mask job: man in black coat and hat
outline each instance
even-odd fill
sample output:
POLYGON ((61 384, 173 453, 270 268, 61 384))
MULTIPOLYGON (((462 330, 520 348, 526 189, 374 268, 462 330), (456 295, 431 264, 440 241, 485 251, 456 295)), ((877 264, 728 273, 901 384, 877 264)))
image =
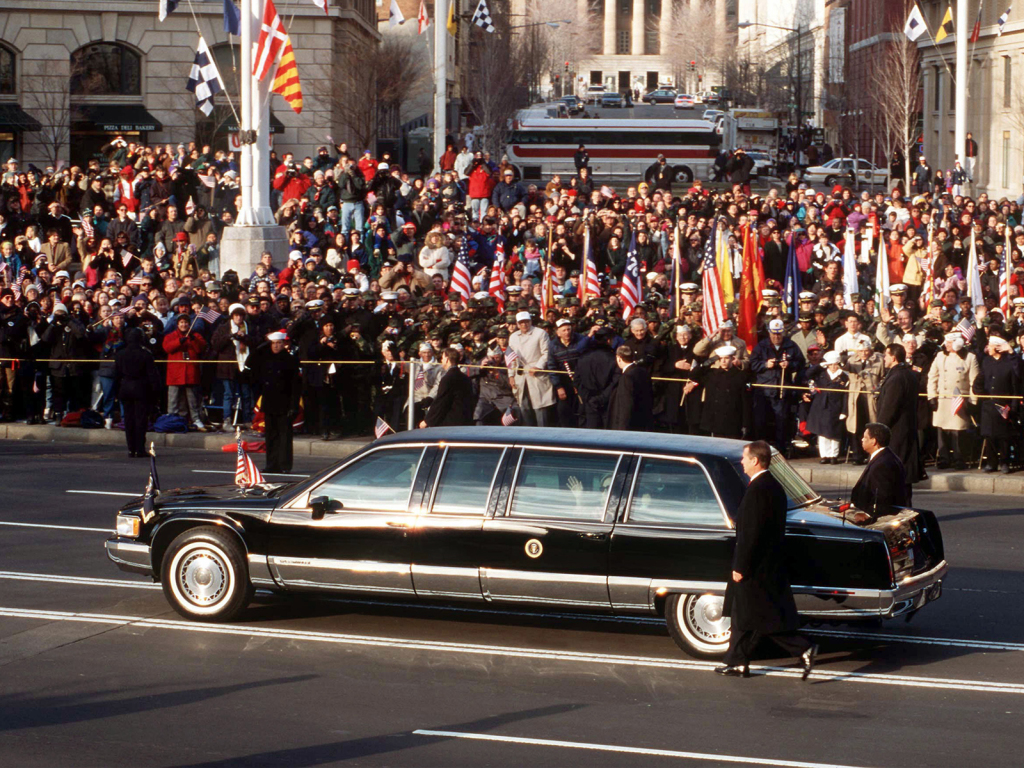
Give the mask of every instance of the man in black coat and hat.
POLYGON ((255 396, 260 398, 260 406, 265 418, 266 458, 265 473, 291 473, 293 458, 293 422, 298 413, 301 390, 298 361, 287 348, 288 336, 281 330, 266 335, 269 345, 262 348, 256 362, 253 385, 255 396))
POLYGON ((131 458, 145 458, 145 439, 149 416, 159 398, 163 383, 163 378, 155 363, 153 355, 145 346, 145 334, 139 328, 130 328, 125 335, 126 345, 115 357, 114 395, 122 403, 126 441, 131 458))
MULTIPOLYGON (((889 448, 891 433, 888 427, 879 423, 870 423, 865 426, 861 441, 862 449, 869 457, 868 462, 861 476, 852 489, 851 502, 856 508, 866 514, 871 521, 880 516, 891 514, 897 509, 908 505, 906 494, 905 470, 901 461, 889 448)), ((860 520, 855 518, 855 522, 868 522, 869 520, 860 520)))
POLYGON ((418 425, 422 428, 438 426, 463 426, 473 424, 474 397, 470 378, 458 367, 461 360, 460 350, 453 348, 446 348, 442 353, 441 361, 444 372, 438 384, 438 390, 424 418, 418 425))
POLYGON ((574 383, 582 402, 584 426, 591 429, 601 429, 606 427, 606 414, 619 373, 615 353, 609 345, 610 330, 603 326, 597 328, 593 335, 593 346, 579 359, 574 376, 574 383))
POLYGON ((772 448, 764 441, 756 441, 745 446, 741 460, 743 471, 751 479, 735 515, 736 537, 731 576, 725 593, 724 614, 731 617, 730 646, 722 665, 714 670, 722 675, 749 677, 749 660, 760 640, 767 637, 789 654, 801 658, 803 665, 803 679, 807 679, 814 664, 817 646, 797 631, 799 624, 795 603, 785 569, 785 538, 788 498, 782 486, 768 471, 772 448))
POLYGON ((619 430, 652 431, 654 422, 653 411, 654 396, 650 375, 646 369, 635 361, 633 349, 623 343, 616 351, 616 361, 621 373, 610 400, 607 421, 607 429, 619 430))
POLYGON ((891 343, 884 349, 883 362, 887 372, 881 383, 876 402, 876 420, 890 428, 891 434, 890 447, 903 464, 906 474, 906 501, 910 505, 912 497, 911 484, 925 478, 919 458, 917 427, 917 412, 919 385, 918 375, 906 362, 906 350, 901 344, 891 343))

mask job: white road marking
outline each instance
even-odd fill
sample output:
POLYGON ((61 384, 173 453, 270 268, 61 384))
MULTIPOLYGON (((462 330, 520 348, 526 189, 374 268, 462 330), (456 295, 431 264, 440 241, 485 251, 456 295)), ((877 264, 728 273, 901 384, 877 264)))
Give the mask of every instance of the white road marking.
MULTIPOLYGON (((566 651, 546 649, 435 641, 227 624, 203 624, 180 620, 169 620, 130 616, 9 608, 0 607, 0 616, 48 621, 82 622, 233 636, 270 638, 327 643, 346 646, 397 649, 550 661, 565 661, 597 665, 712 672, 718 663, 682 659, 566 651)), ((848 682, 932 689, 958 690, 973 692, 1024 694, 1024 684, 847 671, 835 671, 818 668, 811 678, 815 681, 848 682)), ((752 674, 797 679, 801 678, 802 670, 796 667, 751 666, 752 674)))
MULTIPOLYGON (((620 623, 654 626, 664 626, 664 620, 660 618, 568 613, 544 613, 459 606, 450 606, 392 601, 363 600, 356 598, 308 594, 303 596, 318 601, 370 606, 482 614, 551 620, 558 619, 620 623)), ((807 629, 808 634, 836 638, 924 645, 1018 652, 1024 651, 1024 643, 918 636, 904 634, 831 629, 807 629)), ((91 586, 139 588, 140 582, 111 578, 79 577, 40 573, 0 571, 0 579, 78 584, 91 586)), ((268 597, 278 595, 270 590, 258 589, 257 594, 268 597)), ((158 584, 140 583, 146 588, 160 589, 158 584)), ((106 529, 76 529, 112 533, 106 529)), ((29 525, 33 524, 8 523, 12 525, 29 525)))
POLYGON ((856 768, 852 766, 824 763, 783 760, 760 757, 749 757, 637 747, 508 736, 489 734, 418 729, 412 732, 416 735, 541 746, 589 750, 627 754, 656 756, 725 763, 747 764, 785 768, 856 768))
POLYGON ((141 493, 114 492, 91 490, 68 490, 65 492, 72 494, 79 494, 98 495, 124 497, 138 497, 144 495, 141 493))
POLYGON ((0 579, 42 582, 114 587, 138 589, 161 589, 160 584, 138 581, 132 581, 125 579, 112 579, 28 573, 4 571, 0 571, 0 579))
POLYGON ((66 530, 87 532, 110 533, 114 533, 115 529, 96 528, 77 526, 72 526, 21 522, 7 521, 0 521, 0 525, 19 527, 66 530))
MULTIPOLYGON (((191 471, 195 473, 218 474, 225 474, 234 475, 236 471, 230 470, 210 470, 194 469, 191 471)), ((264 472, 264 476, 274 476, 300 478, 306 478, 310 475, 285 473, 270 473, 264 472)))

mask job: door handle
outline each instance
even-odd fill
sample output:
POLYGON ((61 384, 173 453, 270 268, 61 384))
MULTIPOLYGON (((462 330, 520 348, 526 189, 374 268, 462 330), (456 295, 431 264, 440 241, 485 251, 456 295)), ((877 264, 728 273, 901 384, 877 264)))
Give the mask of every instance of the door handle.
POLYGON ((578 534, 580 538, 597 541, 606 540, 607 534, 602 532, 582 532, 578 534))
POLYGON ((386 524, 387 526, 397 528, 409 528, 410 526, 409 522, 399 521, 387 521, 386 524))

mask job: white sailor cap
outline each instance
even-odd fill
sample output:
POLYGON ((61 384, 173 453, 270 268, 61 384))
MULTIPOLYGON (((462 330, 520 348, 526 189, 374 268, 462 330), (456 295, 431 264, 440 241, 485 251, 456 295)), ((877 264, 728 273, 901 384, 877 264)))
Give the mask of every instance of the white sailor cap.
POLYGON ((276 331, 270 333, 266 335, 267 340, 272 342, 275 341, 288 341, 288 337, 286 333, 282 331, 276 331))
POLYGON ((681 285, 681 291, 685 293, 693 293, 698 292, 699 288, 697 284, 692 282, 688 282, 681 285))
POLYGON ((834 350, 830 350, 823 355, 823 362, 827 365, 834 364, 838 364, 840 361, 840 353, 834 350))
POLYGON ((808 291, 801 291, 798 296, 798 297, 801 302, 806 301, 818 301, 818 296, 814 292, 808 291))
POLYGON ((890 286, 890 294, 905 294, 907 291, 907 285, 900 283, 898 283, 890 286))
POLYGON ((718 347, 714 350, 714 354, 720 357, 733 356, 736 354, 737 350, 736 346, 728 345, 725 345, 718 347))
POLYGON ((319 309, 324 307, 324 302, 319 299, 307 301, 305 305, 306 309, 319 309))
POLYGON ((397 292, 387 291, 381 294, 380 298, 385 301, 397 301, 398 297, 397 292))

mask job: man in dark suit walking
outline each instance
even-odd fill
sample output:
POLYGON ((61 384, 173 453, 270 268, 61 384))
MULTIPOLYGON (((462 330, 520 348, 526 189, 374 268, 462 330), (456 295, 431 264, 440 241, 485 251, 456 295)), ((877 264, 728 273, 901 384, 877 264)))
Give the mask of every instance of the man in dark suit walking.
POLYGON ((729 650, 724 659, 725 664, 715 669, 718 674, 749 677, 749 660, 760 640, 767 637, 789 654, 803 661, 803 679, 807 679, 814 665, 817 647, 797 631, 799 623, 795 604, 786 572, 784 546, 788 500, 784 489, 767 470, 771 460, 771 448, 765 441, 756 441, 745 446, 741 460, 743 471, 751 479, 735 516, 736 538, 731 577, 725 593, 724 613, 732 618, 729 650))
POLYGON ((653 410, 654 396, 650 375, 645 368, 635 363, 633 350, 624 344, 616 350, 616 362, 621 372, 619 379, 610 399, 607 425, 609 429, 620 430, 651 431, 653 427, 653 410))
POLYGON ((861 476, 852 489, 851 500, 853 505, 867 515, 872 520, 883 515, 892 514, 896 508, 908 506, 906 492, 906 474, 902 462, 888 447, 891 435, 889 428, 880 423, 869 423, 865 427, 861 442, 862 448, 870 458, 861 476))
POLYGON ((458 349, 446 348, 442 353, 441 361, 444 372, 438 384, 437 393, 420 425, 421 428, 439 426, 461 426, 473 424, 472 414, 474 407, 472 385, 468 376, 460 370, 461 353, 458 349))
POLYGON ((919 457, 917 429, 917 410, 919 395, 919 381, 917 373, 906 363, 906 351, 902 345, 894 343, 886 346, 883 358, 886 374, 881 383, 876 401, 876 421, 890 428, 891 436, 890 441, 891 449, 901 461, 905 469, 906 501, 911 504, 912 494, 911 484, 926 478, 919 457))

